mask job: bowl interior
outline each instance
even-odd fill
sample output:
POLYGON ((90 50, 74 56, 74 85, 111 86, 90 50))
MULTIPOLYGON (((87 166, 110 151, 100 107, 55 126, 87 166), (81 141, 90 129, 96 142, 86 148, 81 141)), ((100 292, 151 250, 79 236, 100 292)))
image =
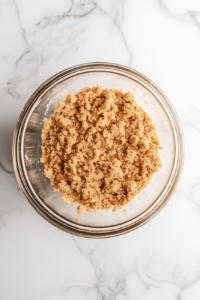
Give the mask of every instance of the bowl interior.
POLYGON ((95 70, 81 73, 71 76, 63 78, 43 93, 34 104, 24 126, 22 147, 21 151, 24 171, 26 175, 33 193, 46 209, 50 210, 58 217, 67 222, 69 221, 78 225, 98 228, 105 227, 116 226, 139 217, 152 206, 163 192, 170 180, 174 164, 175 154, 175 140, 173 132, 173 127, 168 109, 153 89, 138 77, 120 73, 111 70, 107 71, 95 70), (77 214, 77 205, 72 206, 62 200, 59 192, 54 191, 49 179, 44 176, 44 167, 40 162, 40 158, 42 154, 41 147, 42 146, 41 133, 44 119, 51 116, 59 102, 65 100, 67 93, 76 93, 86 86, 91 87, 98 84, 105 88, 110 88, 123 89, 124 92, 131 91, 135 97, 136 101, 151 118, 156 125, 158 136, 160 143, 163 148, 159 153, 162 162, 162 166, 158 172, 152 178, 149 185, 143 190, 125 207, 126 211, 120 210, 113 212, 112 210, 93 213, 86 212, 80 215, 77 214))

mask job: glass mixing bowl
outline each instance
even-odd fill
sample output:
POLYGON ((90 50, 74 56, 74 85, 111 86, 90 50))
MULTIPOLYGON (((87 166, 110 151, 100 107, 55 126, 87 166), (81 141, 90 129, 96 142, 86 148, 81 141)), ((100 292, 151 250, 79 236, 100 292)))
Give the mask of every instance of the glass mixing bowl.
POLYGON ((28 200, 39 213, 47 220, 54 225, 70 233, 86 237, 109 237, 119 235, 135 229, 144 224, 152 218, 164 207, 171 197, 180 176, 183 163, 183 139, 179 121, 176 112, 167 98, 161 90, 149 79, 133 69, 120 65, 108 63, 88 63, 69 68, 57 74, 49 79, 40 86, 29 99, 22 111, 16 126, 13 142, 13 158, 16 177, 20 187, 28 200), (77 214, 77 205, 71 206, 62 200, 59 192, 54 191, 49 179, 43 175, 44 167, 40 162, 40 158, 42 154, 41 148, 42 144, 41 133, 43 126, 43 120, 51 116, 59 101, 64 101, 67 93, 76 93, 86 86, 91 87, 98 84, 105 88, 123 89, 124 92, 131 91, 135 97, 136 101, 152 119, 156 126, 159 140, 163 149, 159 152, 162 164, 159 172, 155 173, 148 186, 143 190, 125 207, 126 211, 120 210, 113 212, 112 210, 93 213, 86 212, 80 215, 77 214))

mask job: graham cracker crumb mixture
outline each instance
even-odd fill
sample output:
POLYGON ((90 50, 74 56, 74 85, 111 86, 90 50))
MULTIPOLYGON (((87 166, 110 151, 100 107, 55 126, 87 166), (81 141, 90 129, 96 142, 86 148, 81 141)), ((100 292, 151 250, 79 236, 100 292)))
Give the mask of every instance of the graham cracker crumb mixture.
POLYGON ((68 95, 65 102, 60 102, 51 118, 44 120, 44 127, 42 131, 42 142, 43 142, 41 163, 43 163, 45 168, 44 175, 50 179, 55 191, 61 191, 62 200, 73 203, 79 203, 77 212, 79 214, 85 211, 96 211, 100 209, 108 209, 113 207, 113 211, 123 207, 148 184, 154 173, 157 172, 161 164, 158 154, 159 144, 155 127, 150 118, 136 103, 134 97, 130 92, 124 94, 122 91, 111 89, 103 89, 99 85, 92 88, 85 87, 77 94, 72 93, 68 95))

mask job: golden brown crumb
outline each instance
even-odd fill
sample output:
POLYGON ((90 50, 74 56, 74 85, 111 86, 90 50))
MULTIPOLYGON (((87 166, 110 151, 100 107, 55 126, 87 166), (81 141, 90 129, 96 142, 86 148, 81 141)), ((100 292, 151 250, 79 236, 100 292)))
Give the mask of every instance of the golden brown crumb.
POLYGON ((159 144, 155 127, 150 118, 136 103, 134 97, 130 92, 124 94, 122 91, 111 89, 103 89, 99 86, 91 88, 86 87, 77 94, 73 94, 68 95, 65 102, 60 102, 51 118, 44 120, 44 127, 42 131, 42 140, 43 144, 41 161, 44 165, 45 170, 44 175, 49 178, 54 186, 56 191, 60 191, 63 200, 68 202, 80 204, 78 208, 78 214, 86 211, 96 211, 99 209, 108 209, 113 207, 113 211, 123 207, 148 184, 154 173, 157 172, 161 164, 158 154, 159 144))
POLYGON ((82 204, 78 206, 77 211, 78 214, 83 214, 81 213, 85 212, 85 206, 83 206, 82 204))

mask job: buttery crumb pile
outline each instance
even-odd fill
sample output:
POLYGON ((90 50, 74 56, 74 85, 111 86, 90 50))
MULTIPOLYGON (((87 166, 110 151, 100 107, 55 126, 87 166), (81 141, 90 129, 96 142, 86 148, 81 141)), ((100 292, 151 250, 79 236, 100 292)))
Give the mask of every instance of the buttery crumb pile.
POLYGON ((158 154, 159 144, 155 127, 150 118, 136 103, 134 97, 130 92, 124 94, 122 91, 111 89, 103 89, 99 86, 91 88, 86 87, 77 94, 72 93, 68 95, 65 102, 60 102, 51 118, 45 119, 42 134, 42 142, 43 142, 41 163, 43 163, 45 168, 44 175, 48 177, 55 188, 55 191, 60 191, 63 200, 72 203, 79 203, 77 212, 80 214, 85 211, 96 211, 99 209, 108 209, 113 207, 113 211, 123 207, 148 184, 151 178, 161 165, 158 154))

